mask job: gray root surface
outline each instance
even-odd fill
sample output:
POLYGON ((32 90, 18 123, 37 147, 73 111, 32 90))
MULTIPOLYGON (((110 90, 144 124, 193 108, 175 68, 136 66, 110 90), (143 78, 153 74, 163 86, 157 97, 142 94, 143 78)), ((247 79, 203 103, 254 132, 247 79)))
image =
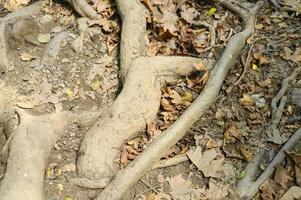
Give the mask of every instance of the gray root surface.
POLYGON ((126 193, 155 163, 159 161, 163 154, 165 152, 174 145, 184 136, 186 132, 200 117, 203 113, 216 99, 228 71, 235 63, 236 59, 245 45, 247 39, 254 31, 255 19, 259 9, 263 6, 263 2, 259 1, 249 12, 248 18, 243 20, 246 22, 245 30, 231 37, 221 57, 210 74, 209 79, 203 91, 190 107, 186 110, 176 122, 163 133, 144 151, 132 162, 123 170, 118 172, 117 174, 107 187, 97 196, 96 200, 116 200, 123 199, 126 193))
POLYGON ((286 143, 280 150, 269 165, 259 177, 254 181, 253 182, 255 175, 256 177, 257 170, 260 163, 260 159, 263 154, 263 151, 258 151, 260 152, 255 155, 253 162, 249 163, 246 168, 246 174, 247 174, 238 184, 238 189, 242 198, 247 199, 252 199, 252 198, 259 190, 259 188, 264 182, 267 179, 272 175, 275 170, 276 166, 282 162, 285 158, 286 156, 285 152, 288 151, 294 147, 301 138, 301 128, 299 128, 290 138, 286 143))
POLYGON ((10 68, 11 63, 9 62, 8 53, 8 45, 6 40, 7 36, 6 29, 7 24, 16 22, 16 21, 26 17, 38 14, 41 10, 42 2, 37 2, 27 7, 22 8, 12 13, 8 14, 4 17, 0 19, 0 56, 1 60, 0 67, 0 74, 5 72, 6 70, 10 68))

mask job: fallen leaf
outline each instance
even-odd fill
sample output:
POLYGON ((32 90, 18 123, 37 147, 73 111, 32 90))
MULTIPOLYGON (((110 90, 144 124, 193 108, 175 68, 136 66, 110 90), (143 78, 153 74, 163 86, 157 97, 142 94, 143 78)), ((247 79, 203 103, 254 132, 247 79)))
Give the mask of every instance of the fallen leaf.
POLYGON ((279 199, 282 200, 287 200, 300 199, 301 197, 301 187, 293 186, 279 199))
POLYGON ((218 149, 215 148, 206 150, 203 152, 201 147, 197 146, 195 150, 191 151, 190 150, 187 154, 189 158, 198 168, 198 169, 202 171, 205 177, 221 177, 221 174, 222 176, 224 170, 223 166, 224 160, 224 156, 220 153, 218 149))
POLYGON ((246 94, 243 94, 243 97, 239 99, 240 104, 243 106, 253 106, 255 103, 253 99, 252 99, 250 95, 246 94))
POLYGON ((28 4, 31 0, 9 0, 4 3, 4 8, 10 11, 14 11, 22 7, 23 7, 28 4))
POLYGON ((233 141, 233 143, 236 139, 237 140, 241 142, 242 142, 243 139, 240 131, 233 122, 224 133, 224 138, 225 142, 233 141))
POLYGON ((22 61, 29 61, 33 59, 33 57, 30 53, 24 52, 20 55, 22 56, 20 57, 22 61))
POLYGON ((250 150, 248 146, 244 144, 240 144, 242 145, 239 145, 239 148, 240 152, 244 158, 247 162, 252 162, 253 158, 253 154, 250 150))
POLYGON ((91 85, 90 83, 90 88, 95 91, 97 91, 100 87, 100 81, 99 80, 95 80, 91 85))
POLYGON ((182 97, 183 101, 186 101, 191 103, 193 101, 193 97, 191 93, 186 91, 185 91, 184 95, 182 97))
POLYGON ((60 194, 64 189, 64 188, 62 184, 58 183, 57 186, 57 190, 60 194))
POLYGON ((73 97, 74 95, 73 91, 72 91, 69 87, 66 91, 67 96, 69 97, 73 97))
POLYGON ((182 174, 179 174, 175 176, 168 179, 168 183, 169 183, 171 187, 171 191, 170 194, 177 200, 191 200, 194 195, 194 193, 196 193, 198 192, 198 188, 195 188, 192 183, 184 179, 183 180, 182 174))
POLYGON ((147 194, 146 199, 147 200, 154 200, 156 196, 156 193, 152 192, 151 192, 147 194))
POLYGON ((193 7, 188 7, 185 5, 181 7, 181 17, 187 22, 191 24, 193 24, 195 19, 199 16, 200 13, 193 7))
POLYGON ((209 189, 204 192, 206 199, 211 200, 216 200, 227 199, 226 197, 228 196, 229 192, 228 193, 229 187, 229 186, 227 183, 226 185, 213 180, 212 177, 209 181, 209 189))
POLYGON ((160 103, 163 109, 167 111, 171 111, 175 109, 174 108, 167 99, 163 98, 161 98, 160 103))
POLYGON ((258 68, 259 67, 255 64, 252 64, 252 70, 256 71, 258 68))
POLYGON ((254 53, 254 55, 253 55, 255 59, 259 61, 259 65, 268 64, 270 62, 268 58, 264 55, 259 53, 254 53))
POLYGON ((154 200, 171 200, 172 199, 170 195, 165 193, 160 192, 160 193, 157 194, 154 200))
POLYGON ((217 9, 215 7, 211 7, 208 12, 208 16, 211 16, 216 13, 217 9))
POLYGON ((48 43, 49 42, 51 37, 50 34, 51 33, 48 33, 44 34, 38 34, 38 41, 43 44, 46 43, 48 43))
POLYGON ((292 178, 289 176, 288 175, 286 169, 284 168, 279 164, 276 167, 275 176, 274 181, 275 179, 275 182, 279 184, 282 188, 286 188, 288 180, 292 178))
POLYGON ((284 60, 289 60, 294 62, 297 63, 301 62, 301 48, 296 48, 295 52, 293 52, 290 48, 286 47, 284 47, 284 51, 282 55, 282 58, 286 59, 284 60))

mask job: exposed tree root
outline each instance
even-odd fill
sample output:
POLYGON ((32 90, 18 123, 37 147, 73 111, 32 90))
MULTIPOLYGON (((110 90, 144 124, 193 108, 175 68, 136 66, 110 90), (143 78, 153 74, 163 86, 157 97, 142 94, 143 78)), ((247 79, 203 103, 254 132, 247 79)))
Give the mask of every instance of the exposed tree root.
MULTIPOLYGON (((78 168, 80 177, 85 177, 89 179, 104 182, 114 176, 118 168, 117 161, 120 156, 120 147, 128 140, 136 136, 140 131, 145 130, 146 125, 154 120, 159 109, 162 83, 172 83, 180 76, 186 76, 197 70, 192 64, 201 63, 200 59, 187 57, 155 57, 151 58, 145 57, 140 57, 133 62, 129 70, 123 89, 113 104, 111 109, 106 115, 101 117, 98 121, 87 133, 81 145, 78 160, 78 168)), ((83 185, 83 180, 77 185, 83 185)), ((91 185, 89 180, 87 180, 88 185, 91 185)))
POLYGON ((50 65, 54 63, 60 51, 61 44, 62 42, 66 37, 67 33, 65 32, 59 32, 61 33, 56 34, 50 41, 47 45, 42 56, 40 63, 40 67, 44 67, 46 65, 50 65))
POLYGON ((12 23, 23 18, 37 14, 41 11, 42 2, 36 2, 27 7, 22 8, 12 13, 8 14, 4 17, 0 19, 0 56, 1 60, 0 67, 0 74, 5 72, 6 70, 10 68, 11 63, 9 61, 8 54, 8 50, 6 38, 7 38, 6 29, 7 24, 12 23))
POLYGON ((275 138, 273 137, 281 138, 278 143, 280 144, 284 143, 286 141, 285 138, 282 138, 279 131, 277 127, 280 121, 286 104, 287 98, 284 93, 286 93, 290 83, 295 80, 297 76, 301 73, 301 67, 294 69, 293 73, 282 81, 281 88, 272 100, 271 105, 271 112, 272 116, 271 123, 267 131, 267 134, 268 138, 275 138))
POLYGON ((9 139, 1 157, 3 162, 6 163, 6 171, 0 186, 0 194, 1 200, 8 200, 12 199, 19 200, 39 200, 44 199, 43 192, 44 175, 47 162, 51 149, 58 138, 63 134, 65 129, 69 123, 77 123, 84 124, 88 121, 93 121, 99 117, 99 113, 74 114, 70 112, 62 112, 54 114, 38 116, 30 115, 18 108, 17 113, 19 117, 20 123, 9 139))
POLYGON ((100 18, 100 17, 94 9, 90 6, 86 0, 64 0, 67 1, 69 3, 80 16, 92 19, 95 19, 100 18))
POLYGON ((260 159, 263 155, 263 151, 258 151, 260 152, 255 155, 253 162, 249 163, 246 168, 246 173, 247 175, 238 183, 238 187, 241 197, 248 199, 250 199, 258 192, 259 188, 263 183, 264 181, 270 177, 273 173, 277 164, 281 163, 285 158, 285 152, 288 151, 293 148, 296 144, 301 138, 301 128, 299 128, 290 138, 277 154, 269 165, 261 175, 254 181, 253 181, 260 163, 260 159))
POLYGON ((221 87, 224 79, 228 71, 234 64, 236 59, 245 45, 247 39, 254 31, 255 20, 258 10, 263 6, 263 2, 260 1, 253 7, 245 20, 246 24, 245 30, 231 37, 225 50, 212 71, 209 79, 203 91, 195 101, 181 116, 178 120, 161 135, 143 152, 131 163, 122 171, 118 172, 112 181, 97 197, 97 200, 122 199, 127 191, 138 181, 140 177, 152 167, 162 156, 169 148, 176 144, 176 142, 184 136, 186 132, 199 118, 211 103, 215 101, 221 87))
MULTIPOLYGON (((123 81, 123 89, 110 110, 103 115, 88 132, 81 145, 78 161, 78 168, 79 178, 72 181, 84 187, 97 188, 101 185, 107 184, 117 171, 117 166, 115 160, 119 158, 119 148, 127 140, 137 135, 139 131, 145 129, 146 124, 154 120, 160 105, 160 87, 167 83, 173 84, 181 76, 186 76, 196 71, 194 64, 207 64, 206 62, 196 58, 184 57, 143 57, 146 46, 146 33, 145 8, 136 0, 131 1, 117 0, 117 4, 122 21, 122 31, 120 59, 121 77, 123 81)), ((28 200, 43 199, 43 178, 47 160, 52 146, 58 137, 63 133, 68 123, 75 122, 82 123, 87 120, 94 120, 100 115, 96 113, 79 115, 65 112, 49 115, 33 116, 18 110, 20 118, 20 124, 11 137, 3 157, 7 164, 7 169, 0 186, 0 194, 1 200, 17 199, 15 200, 28 200)), ((147 170, 151 169, 152 165, 159 160, 163 153, 176 143, 202 114, 216 98, 228 71, 234 64, 237 57, 245 45, 245 41, 254 31, 255 15, 263 3, 259 1, 249 13, 245 12, 243 16, 247 26, 244 31, 231 37, 223 54, 212 71, 208 82, 202 93, 187 111, 164 133, 151 144, 148 149, 144 152, 124 170, 117 174, 115 178, 97 198, 101 200, 110 199, 121 199, 127 191, 147 170)), ((79 5, 75 9, 79 10, 79 14, 90 18, 97 17, 85 6, 89 6, 85 0, 67 0, 73 5, 79 5)), ((231 4, 234 8, 235 4, 225 2, 225 5, 231 4)))

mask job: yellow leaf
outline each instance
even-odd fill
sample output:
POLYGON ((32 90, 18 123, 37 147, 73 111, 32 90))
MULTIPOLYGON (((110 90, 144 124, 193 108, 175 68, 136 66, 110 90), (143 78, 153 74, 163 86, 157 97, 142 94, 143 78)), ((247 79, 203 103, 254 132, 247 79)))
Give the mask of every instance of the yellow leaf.
POLYGON ((73 198, 69 196, 68 196, 64 199, 67 200, 73 200, 73 198))
POLYGON ((45 44, 43 43, 48 43, 49 42, 51 37, 50 34, 51 33, 46 33, 48 34, 39 34, 38 36, 38 40, 39 42, 45 44))
POLYGON ((74 94, 73 91, 68 88, 66 92, 67 96, 69 97, 73 97, 74 94))
POLYGON ((258 68, 259 67, 255 64, 252 64, 252 68, 255 72, 258 68))
POLYGON ((255 103, 253 99, 247 94, 243 94, 243 97, 239 99, 240 104, 244 106, 253 106, 255 103))
POLYGON ((215 7, 211 7, 208 12, 208 16, 211 16, 216 13, 217 9, 215 7))
POLYGON ((182 98, 184 101, 192 102, 193 98, 192 100, 192 94, 189 92, 185 92, 182 98))
POLYGON ((94 81, 91 85, 90 83, 90 88, 96 91, 97 90, 98 90, 100 86, 100 82, 101 81, 98 80, 94 81))
POLYGON ((58 192, 62 192, 64 189, 63 185, 61 184, 57 184, 57 188, 58 192))

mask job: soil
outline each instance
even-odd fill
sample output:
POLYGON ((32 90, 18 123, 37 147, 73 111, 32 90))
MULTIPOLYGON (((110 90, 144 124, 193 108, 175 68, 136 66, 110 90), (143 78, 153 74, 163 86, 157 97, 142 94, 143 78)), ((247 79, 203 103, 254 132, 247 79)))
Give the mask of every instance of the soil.
MULTIPOLYGON (((78 16, 66 5, 54 3, 51 8, 46 4, 42 15, 31 17, 27 19, 18 21, 19 26, 25 26, 27 31, 17 31, 9 36, 9 58, 13 64, 7 72, 0 75, 0 102, 6 102, 2 106, 17 105, 35 114, 58 112, 62 110, 80 111, 85 110, 103 110, 111 105, 119 91, 118 78, 118 45, 108 53, 108 38, 120 34, 105 31, 96 25, 91 25, 88 29, 88 34, 85 38, 82 51, 76 53, 72 46, 72 42, 79 34, 76 23, 78 16), (46 44, 37 41, 39 34, 48 34, 52 37, 63 30, 68 32, 68 38, 62 43, 60 53, 54 64, 46 66, 38 66, 46 44), (29 61, 22 59, 24 51, 33 57, 29 61)), ((256 64, 257 68, 248 67, 245 74, 239 84, 234 86, 243 71, 243 65, 238 61, 235 67, 231 70, 226 79, 217 101, 194 126, 167 157, 171 157, 178 154, 185 149, 193 149, 198 141, 194 139, 204 136, 212 138, 219 144, 223 141, 225 132, 232 123, 239 129, 250 152, 255 152, 258 147, 263 147, 270 150, 277 150, 278 146, 268 142, 264 136, 265 128, 270 124, 270 114, 269 107, 271 100, 278 90, 283 79, 289 75, 299 64, 281 58, 284 46, 295 50, 301 43, 301 26, 300 17, 274 10, 273 8, 266 8, 264 12, 258 19, 257 23, 269 28, 258 28, 252 39, 253 47, 252 54, 257 53, 267 56, 268 62, 262 63, 257 59, 252 59, 252 64, 256 64), (265 99, 265 105, 261 107, 247 107, 241 104, 240 99, 246 94, 257 94, 265 99), (287 33, 292 36, 288 38, 287 33)), ((69 184, 69 180, 77 176, 76 171, 77 152, 84 135, 91 126, 80 127, 76 124, 72 124, 61 138, 54 145, 45 175, 45 189, 46 199, 52 200, 71 199, 84 200, 92 199, 97 194, 98 190, 87 190, 69 184)), ((182 174, 184 179, 189 178, 194 185, 201 187, 209 181, 189 160, 175 166, 162 169, 153 170, 147 174, 138 182, 129 195, 127 199, 145 199, 148 194, 163 192, 169 194, 171 190, 166 178, 182 174)), ((300 105, 292 101, 290 94, 285 113, 281 121, 280 129, 283 134, 290 136, 300 125, 299 121, 288 120, 295 116, 300 116, 300 105), (292 108, 292 113, 288 110, 292 108)), ((223 179, 221 182, 233 184, 237 181, 237 174, 244 169, 246 162, 241 154, 229 153, 231 149, 223 148, 223 152, 226 156, 226 162, 233 167, 227 172, 229 176, 223 179)), ((191 91, 195 97, 197 92, 184 85, 186 81, 182 79, 176 87, 169 87, 180 92, 191 91)), ((163 120, 161 115, 165 108, 161 108, 156 125, 158 130, 164 130, 167 122, 163 120)), ((230 23, 237 20, 234 15, 230 14, 227 26, 239 32, 239 24, 230 23)), ((4 134, 0 134, 0 149, 2 149, 7 139, 4 134)), ((213 52, 215 59, 220 55, 223 47, 217 47, 213 52)), ((165 52, 163 50, 155 55, 182 54, 182 52, 165 52)), ((142 137, 147 139, 145 148, 153 136, 143 132, 142 137)), ((208 53, 189 52, 197 57, 207 57, 208 53)), ((18 29, 15 24, 9 26, 8 32, 18 29)), ((4 173, 4 166, 0 164, 0 178, 4 173)), ((117 15, 112 18, 118 25, 120 21, 117 15)), ((154 35, 150 32, 150 41, 154 43, 154 35)), ((235 199, 235 193, 231 193, 229 199, 235 199)), ((0 16, 4 15, 6 11, 1 11, 0 16)), ((179 115, 183 110, 174 114, 179 115)), ((296 148, 301 148, 300 144, 296 148)), ((211 7, 207 5, 206 9, 211 7)))

